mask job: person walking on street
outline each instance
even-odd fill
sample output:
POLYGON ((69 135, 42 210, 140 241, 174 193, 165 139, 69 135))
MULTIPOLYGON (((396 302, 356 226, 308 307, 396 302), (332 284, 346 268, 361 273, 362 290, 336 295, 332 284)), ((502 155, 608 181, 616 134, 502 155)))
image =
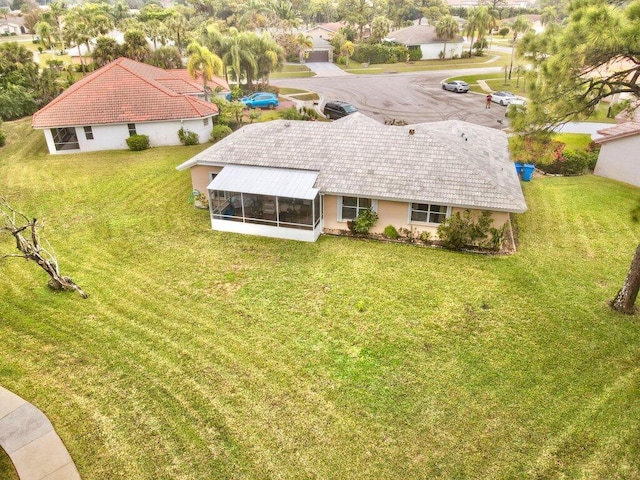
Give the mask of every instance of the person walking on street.
POLYGON ((491 108, 492 96, 490 93, 486 96, 486 104, 485 108, 488 109, 490 109, 491 108))

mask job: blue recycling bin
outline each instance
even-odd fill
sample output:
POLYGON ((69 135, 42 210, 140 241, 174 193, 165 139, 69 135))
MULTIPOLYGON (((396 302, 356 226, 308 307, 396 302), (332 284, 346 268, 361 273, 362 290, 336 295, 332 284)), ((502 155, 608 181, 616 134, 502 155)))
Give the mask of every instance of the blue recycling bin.
POLYGON ((522 175, 523 171, 523 164, 516 162, 514 164, 518 177, 519 177, 522 175))
POLYGON ((531 181, 535 168, 536 167, 532 164, 525 164, 523 165, 523 169, 522 180, 525 181, 531 181))

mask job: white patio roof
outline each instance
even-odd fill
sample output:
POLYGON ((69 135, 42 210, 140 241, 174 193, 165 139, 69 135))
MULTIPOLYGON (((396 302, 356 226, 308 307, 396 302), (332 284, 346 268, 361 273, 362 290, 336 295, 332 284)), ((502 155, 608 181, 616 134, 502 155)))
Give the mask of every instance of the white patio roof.
POLYGON ((224 167, 208 186, 207 190, 217 190, 284 197, 312 200, 317 196, 319 189, 314 188, 319 172, 287 169, 232 165, 224 167))

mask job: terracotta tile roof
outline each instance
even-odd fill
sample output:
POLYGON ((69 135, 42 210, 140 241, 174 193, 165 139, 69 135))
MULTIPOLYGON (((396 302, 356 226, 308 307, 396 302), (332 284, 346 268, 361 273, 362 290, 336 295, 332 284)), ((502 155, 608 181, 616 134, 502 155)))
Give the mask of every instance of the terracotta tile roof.
POLYGON ((640 122, 630 121, 623 123, 604 129, 598 131, 599 134, 604 135, 600 138, 593 140, 597 143, 605 143, 617 139, 629 136, 640 134, 640 122))
POLYGON ((34 128, 45 128, 88 125, 131 123, 201 118, 217 114, 217 106, 184 93, 196 93, 197 83, 188 80, 183 73, 187 70, 165 70, 125 58, 119 58, 81 79, 46 106, 34 114, 32 124, 34 128))

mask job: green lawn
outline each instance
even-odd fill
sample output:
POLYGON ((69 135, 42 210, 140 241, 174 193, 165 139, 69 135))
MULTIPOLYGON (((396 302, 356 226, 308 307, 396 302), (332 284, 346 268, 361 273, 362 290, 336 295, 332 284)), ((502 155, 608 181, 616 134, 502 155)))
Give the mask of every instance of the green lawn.
MULTIPOLYGON (((530 210, 518 218, 520 252, 511 256, 484 256, 338 237, 323 237, 313 244, 211 232, 207 211, 195 210, 187 201, 191 189, 189 172, 175 172, 176 165, 201 150, 202 146, 58 156, 46 156, 42 132, 31 132, 28 120, 4 123, 10 145, 0 150, 0 191, 27 214, 46 219, 46 232, 65 274, 72 276, 91 296, 86 301, 74 294, 50 292, 38 267, 14 259, 0 265, 0 383, 42 409, 50 418, 86 479, 189 479, 338 478, 342 479, 503 478, 640 478, 640 321, 613 313, 606 304, 619 288, 640 235, 640 228, 628 218, 640 190, 593 176, 537 179, 523 186, 530 210)), ((0 239, 0 251, 12 251, 13 242, 0 239)), ((0 479, 9 476, 7 463, 0 460, 0 479)))
POLYGON ((509 56, 503 53, 497 52, 491 52, 482 57, 477 57, 440 60, 426 60, 411 62, 401 62, 389 64, 372 64, 367 67, 350 59, 349 66, 338 65, 349 73, 360 74, 375 74, 388 73, 413 72, 448 69, 458 69, 489 66, 495 67, 506 65, 508 62, 509 56), (494 57, 498 57, 497 61, 494 57))

